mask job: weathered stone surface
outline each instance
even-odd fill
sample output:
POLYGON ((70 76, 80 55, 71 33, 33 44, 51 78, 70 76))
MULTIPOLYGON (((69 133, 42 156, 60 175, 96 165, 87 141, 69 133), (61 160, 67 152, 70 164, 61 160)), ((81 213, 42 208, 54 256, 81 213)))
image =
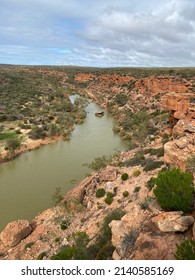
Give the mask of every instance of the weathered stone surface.
POLYGON ((162 213, 152 218, 152 220, 162 232, 183 232, 187 230, 189 226, 193 224, 194 222, 194 218, 191 216, 182 216, 183 212, 181 211, 177 211, 173 212, 168 212, 162 213))
POLYGON ((192 231, 193 231, 193 237, 195 241, 195 223, 194 223, 192 231))
POLYGON ((141 233, 138 238, 135 245, 133 254, 131 255, 131 259, 136 260, 157 260, 170 259, 167 238, 164 238, 156 236, 151 236, 150 234, 146 233, 141 233))
POLYGON ((110 167, 107 168, 101 172, 101 173, 100 177, 102 181, 111 181, 111 182, 115 180, 117 176, 117 172, 116 169, 112 168, 108 168, 110 167))
POLYGON ((28 221, 26 220, 18 220, 16 221, 10 222, 1 233, 0 236, 0 238, 5 245, 8 246, 12 247, 17 245, 21 240, 25 238, 31 233, 32 229, 28 221))
POLYGON ((107 182, 105 185, 105 191, 107 192, 111 191, 114 187, 116 185, 112 182, 107 182))
POLYGON ((175 141, 176 146, 181 149, 185 149, 183 148, 187 147, 188 143, 187 137, 181 137, 180 139, 176 140, 175 141))
POLYGON ((162 100, 162 107, 173 111, 177 111, 181 112, 188 111, 188 110, 190 106, 190 96, 192 96, 192 94, 182 93, 168 93, 163 96, 161 100, 162 100))

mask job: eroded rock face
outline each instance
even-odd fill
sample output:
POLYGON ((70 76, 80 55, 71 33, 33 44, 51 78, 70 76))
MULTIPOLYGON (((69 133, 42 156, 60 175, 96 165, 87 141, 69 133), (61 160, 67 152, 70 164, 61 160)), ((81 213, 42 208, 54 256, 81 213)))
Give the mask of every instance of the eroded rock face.
POLYGON ((189 110, 190 104, 190 97, 192 96, 191 92, 190 94, 184 93, 169 93, 162 96, 162 107, 168 109, 172 111, 186 112, 189 110))
POLYGON ((178 167, 178 166, 183 170, 185 170, 186 162, 189 157, 194 154, 195 154, 195 139, 193 134, 192 134, 167 142, 164 146, 164 158, 165 162, 173 164, 178 167))
POLYGON ((162 213, 152 218, 152 220, 162 232, 183 232, 187 230, 189 226, 193 224, 194 222, 194 218, 191 216, 182 216, 183 212, 181 211, 176 211, 172 212, 168 212, 162 213))
POLYGON ((1 233, 0 236, 1 241, 7 246, 12 247, 17 245, 21 240, 25 238, 31 233, 32 229, 28 221, 26 220, 19 220, 11 222, 10 222, 1 233))
POLYGON ((186 163, 188 158, 194 154, 195 154, 195 105, 192 101, 194 100, 195 94, 193 93, 184 93, 182 94, 170 93, 163 96, 161 100, 162 100, 162 107, 171 110, 170 122, 174 125, 173 130, 173 136, 175 139, 166 143, 164 146, 164 160, 168 163, 172 163, 183 170, 185 170, 186 163))

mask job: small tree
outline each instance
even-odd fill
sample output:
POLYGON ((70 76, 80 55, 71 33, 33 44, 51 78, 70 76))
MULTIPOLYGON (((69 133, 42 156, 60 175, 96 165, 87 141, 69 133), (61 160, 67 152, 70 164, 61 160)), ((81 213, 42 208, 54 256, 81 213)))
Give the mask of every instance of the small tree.
POLYGON ((193 201, 194 188, 193 185, 193 177, 190 173, 184 172, 183 172, 179 169, 178 169, 173 168, 175 169, 173 169, 169 171, 159 172, 156 182, 157 187, 155 188, 154 193, 156 196, 157 200, 161 206, 163 208, 167 210, 176 210, 187 212, 191 210, 192 209, 193 201))
POLYGON ((195 241, 190 239, 186 240, 184 240, 181 244, 177 245, 177 249, 175 254, 175 258, 178 260, 195 260, 195 241))
POLYGON ((21 143, 20 139, 16 138, 10 138, 12 139, 8 139, 6 143, 6 146, 8 150, 9 156, 11 159, 15 154, 15 150, 20 147, 21 143))

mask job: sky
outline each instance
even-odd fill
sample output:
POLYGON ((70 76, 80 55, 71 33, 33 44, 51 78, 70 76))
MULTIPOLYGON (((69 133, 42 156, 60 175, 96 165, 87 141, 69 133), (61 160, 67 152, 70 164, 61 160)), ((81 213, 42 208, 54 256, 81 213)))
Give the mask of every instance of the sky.
POLYGON ((105 67, 154 67, 195 66, 195 0, 88 0, 0 0, 0 64, 45 65, 71 65, 105 67))

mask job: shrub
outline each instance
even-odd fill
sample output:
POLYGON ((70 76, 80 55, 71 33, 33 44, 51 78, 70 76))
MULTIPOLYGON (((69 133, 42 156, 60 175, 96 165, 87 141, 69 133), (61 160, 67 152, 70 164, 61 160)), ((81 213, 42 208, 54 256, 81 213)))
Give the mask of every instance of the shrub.
POLYGON ((156 169, 161 167, 164 163, 163 161, 151 161, 149 162, 145 165, 145 166, 143 170, 146 172, 156 169))
POLYGON ((141 171, 140 170, 137 170, 133 171, 132 175, 135 177, 138 177, 141 173, 141 171))
POLYGON ((135 243, 138 236, 138 232, 135 230, 130 230, 132 231, 128 231, 130 232, 126 234, 123 239, 121 245, 121 247, 125 254, 127 251, 131 251, 133 246, 135 243))
POLYGON ((128 178, 129 177, 127 173, 125 173, 121 175, 121 179, 124 181, 126 181, 128 178))
POLYGON ((136 155, 132 158, 124 162, 125 166, 127 167, 141 165, 142 163, 145 159, 144 155, 140 154, 139 154, 137 155, 136 155))
POLYGON ((176 250, 175 255, 174 255, 177 260, 195 260, 195 241, 190 239, 186 240, 184 240, 181 244, 177 245, 177 249, 176 250))
POLYGON ((123 197, 128 197, 129 196, 129 192, 128 191, 124 191, 123 193, 123 197))
POLYGON ((162 148, 155 149, 151 149, 150 154, 151 155, 156 155, 158 157, 162 157, 164 154, 164 147, 160 147, 162 148))
POLYGON ((110 192, 109 192, 106 194, 107 196, 104 201, 105 201, 105 204, 106 202, 109 206, 113 201, 113 197, 116 195, 110 192))
POLYGON ((46 252, 45 251, 41 253, 40 253, 36 259, 37 260, 41 260, 46 256, 46 252))
POLYGON ((99 198, 103 197, 105 194, 106 193, 104 189, 103 188, 99 188, 96 192, 96 197, 99 198))
POLYGON ((70 221, 64 220, 63 220, 60 225, 61 229, 63 230, 67 229, 70 223, 68 222, 70 221))
POLYGON ((89 242, 89 239, 86 233, 84 232, 76 232, 71 235, 70 238, 71 239, 73 243, 72 245, 68 245, 62 246, 59 252, 55 255, 50 258, 53 260, 86 260, 90 258, 88 253, 87 246, 89 242))
POLYGON ((146 185, 149 190, 153 190, 152 189, 154 186, 156 182, 156 178, 152 177, 147 181, 146 185))
POLYGON ((53 194, 52 195, 51 200, 52 198, 52 203, 55 207, 56 206, 63 200, 62 192, 61 194, 61 188, 60 187, 56 187, 56 188, 53 194))
POLYGON ((135 186, 134 193, 135 193, 139 192, 141 188, 142 187, 138 186, 136 188, 135 186))
POLYGON ((120 220, 125 214, 125 212, 120 210, 121 209, 117 209, 115 210, 114 210, 105 217, 102 225, 100 229, 100 234, 98 235, 94 244, 90 246, 88 253, 89 253, 91 259, 96 260, 96 259, 101 260, 106 260, 111 259, 114 249, 115 249, 112 244, 111 240, 112 236, 111 229, 109 226, 110 222, 114 220, 120 220))
POLYGON ((31 248, 34 244, 34 242, 30 242, 25 245, 25 249, 31 248))
POLYGON ((159 173, 156 179, 156 183, 157 187, 155 188, 154 193, 156 196, 157 200, 163 209, 170 210, 177 210, 181 211, 186 212, 190 211, 192 209, 193 201, 193 195, 194 191, 193 184, 193 178, 192 174, 185 172, 183 172, 179 169, 175 169, 175 168, 169 171, 159 172, 159 173))

